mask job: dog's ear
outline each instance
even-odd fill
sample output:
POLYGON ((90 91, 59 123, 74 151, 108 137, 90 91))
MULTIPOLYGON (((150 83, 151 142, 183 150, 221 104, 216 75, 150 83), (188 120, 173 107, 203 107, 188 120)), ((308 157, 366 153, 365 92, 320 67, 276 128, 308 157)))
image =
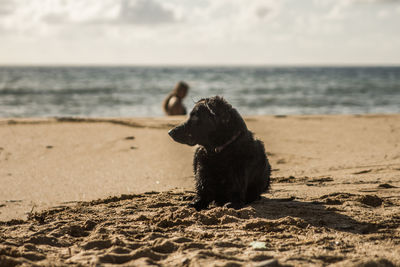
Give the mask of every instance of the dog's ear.
POLYGON ((223 124, 227 124, 231 119, 232 113, 232 106, 221 97, 217 96, 210 99, 209 108, 219 121, 220 120, 223 124))
POLYGON ((214 111, 206 101, 204 104, 205 106, 208 110, 211 115, 216 116, 215 112, 214 111))

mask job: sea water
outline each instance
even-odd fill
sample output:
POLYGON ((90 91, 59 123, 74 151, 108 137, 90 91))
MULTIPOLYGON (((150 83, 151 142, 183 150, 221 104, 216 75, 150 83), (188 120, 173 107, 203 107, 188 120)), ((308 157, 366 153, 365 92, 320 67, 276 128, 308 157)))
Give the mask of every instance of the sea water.
POLYGON ((161 104, 166 95, 170 92, 178 81, 186 81, 190 86, 189 93, 184 102, 189 110, 193 107, 194 103, 202 98, 217 95, 224 96, 242 115, 329 114, 400 113, 400 67, 124 67, 31 67, 0 67, 0 117, 55 117, 66 116, 113 117, 163 116, 161 104))

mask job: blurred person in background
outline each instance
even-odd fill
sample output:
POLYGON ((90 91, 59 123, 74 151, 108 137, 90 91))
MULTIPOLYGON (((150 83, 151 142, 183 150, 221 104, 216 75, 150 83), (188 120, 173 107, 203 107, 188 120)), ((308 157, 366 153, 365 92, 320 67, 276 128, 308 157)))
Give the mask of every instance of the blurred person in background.
POLYGON ((183 104, 183 98, 186 96, 189 89, 189 85, 183 81, 179 81, 175 86, 174 90, 167 96, 163 102, 163 108, 166 115, 186 115, 186 109, 184 105, 183 104))

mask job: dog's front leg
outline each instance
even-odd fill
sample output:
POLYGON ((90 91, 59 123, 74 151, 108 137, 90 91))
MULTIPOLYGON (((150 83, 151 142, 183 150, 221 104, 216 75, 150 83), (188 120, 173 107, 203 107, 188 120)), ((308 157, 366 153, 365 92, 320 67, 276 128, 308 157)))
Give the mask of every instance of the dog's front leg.
POLYGON ((224 207, 236 209, 240 209, 243 208, 245 203, 244 202, 240 196, 240 195, 239 191, 238 193, 235 193, 232 195, 231 202, 226 203, 224 206, 224 207))
POLYGON ((193 207, 198 211, 202 210, 207 208, 210 203, 211 203, 213 199, 212 196, 214 195, 213 192, 210 192, 207 187, 203 187, 196 185, 197 190, 197 194, 193 202, 188 205, 191 207, 193 207))
POLYGON ((246 179, 246 174, 243 176, 239 175, 235 176, 232 176, 235 178, 230 180, 234 182, 232 182, 232 186, 230 190, 226 190, 231 193, 229 193, 229 198, 230 202, 228 202, 223 206, 229 208, 240 209, 244 207, 245 203, 245 199, 248 183, 248 179, 246 179))
POLYGON ((194 207, 197 211, 199 211, 207 208, 210 203, 215 199, 215 192, 214 185, 212 185, 208 175, 210 175, 202 168, 197 168, 196 177, 196 190, 197 194, 193 202, 189 204, 190 207, 194 207))
POLYGON ((200 186, 197 184, 196 183, 197 193, 197 194, 193 202, 188 205, 191 207, 193 207, 198 211, 202 210, 207 208, 209 204, 213 201, 213 197, 211 197, 215 194, 209 190, 208 189, 207 187, 200 186))

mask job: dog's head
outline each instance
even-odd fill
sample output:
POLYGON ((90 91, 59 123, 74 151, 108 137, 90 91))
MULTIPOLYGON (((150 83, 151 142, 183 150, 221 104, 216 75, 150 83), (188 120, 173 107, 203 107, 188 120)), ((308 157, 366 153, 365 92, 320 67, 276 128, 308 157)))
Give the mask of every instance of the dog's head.
POLYGON ((192 146, 198 144, 205 147, 214 148, 223 144, 226 142, 239 132, 246 131, 247 128, 243 120, 237 111, 225 100, 222 97, 216 96, 215 97, 202 99, 197 102, 191 112, 187 121, 169 131, 169 135, 177 142, 192 146))

